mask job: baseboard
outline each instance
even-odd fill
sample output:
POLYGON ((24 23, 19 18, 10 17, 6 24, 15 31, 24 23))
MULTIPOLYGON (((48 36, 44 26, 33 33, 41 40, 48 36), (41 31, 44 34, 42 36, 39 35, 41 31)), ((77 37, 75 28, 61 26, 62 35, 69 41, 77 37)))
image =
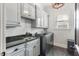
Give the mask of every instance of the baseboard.
POLYGON ((59 48, 63 50, 67 50, 67 48, 59 47, 61 46, 55 46, 55 45, 53 46, 59 48))
POLYGON ((57 46, 62 48, 66 48, 67 50, 67 44, 65 45, 66 44, 54 43, 54 46, 57 46))

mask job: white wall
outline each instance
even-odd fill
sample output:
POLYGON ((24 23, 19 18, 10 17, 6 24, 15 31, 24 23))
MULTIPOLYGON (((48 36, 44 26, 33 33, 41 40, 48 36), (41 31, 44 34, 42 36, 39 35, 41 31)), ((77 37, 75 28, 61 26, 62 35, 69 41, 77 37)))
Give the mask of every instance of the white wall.
MULTIPOLYGON (((55 33, 54 34, 54 45, 56 45, 62 47, 67 48, 67 39, 74 39, 74 4, 64 4, 64 6, 60 9, 58 10, 54 9, 50 10, 53 12, 50 12, 49 23, 49 27, 48 31, 51 32, 55 33), (69 21, 71 25, 71 29, 69 30, 58 30, 55 28, 56 24, 56 18, 57 14, 67 14, 69 17, 69 21)), ((22 19, 21 26, 19 27, 11 28, 7 29, 6 34, 4 35, 9 36, 13 36, 25 34, 27 32, 36 33, 34 32, 39 32, 43 31, 43 29, 31 28, 31 21, 22 19)))
MULTIPOLYGON (((22 35, 26 33, 27 32, 33 33, 38 32, 39 32, 39 33, 43 31, 43 29, 32 28, 31 25, 31 20, 29 20, 21 18, 20 24, 21 22, 20 26, 12 28, 10 28, 6 29, 5 35, 7 36, 11 36, 22 35)), ((20 13, 19 11, 19 16, 21 16, 20 13)), ((19 19, 20 19, 20 18, 19 17, 19 19)))
POLYGON ((51 32, 55 33, 54 34, 54 45, 62 47, 67 48, 67 39, 74 39, 74 10, 75 6, 74 8, 75 5, 74 4, 70 4, 68 3, 69 4, 64 4, 64 6, 57 10, 55 9, 50 10, 53 12, 50 12, 49 23, 49 27, 48 31, 51 32), (71 27, 70 28, 72 29, 66 30, 60 30, 56 29, 56 21, 58 13, 59 14, 65 14, 69 16, 69 22, 71 27))
POLYGON ((5 34, 7 37, 10 36, 22 35, 26 33, 27 32, 33 33, 37 32, 41 33, 40 32, 44 30, 42 29, 32 28, 31 25, 31 21, 30 20, 22 19, 21 20, 21 25, 19 27, 9 28, 7 29, 5 34))

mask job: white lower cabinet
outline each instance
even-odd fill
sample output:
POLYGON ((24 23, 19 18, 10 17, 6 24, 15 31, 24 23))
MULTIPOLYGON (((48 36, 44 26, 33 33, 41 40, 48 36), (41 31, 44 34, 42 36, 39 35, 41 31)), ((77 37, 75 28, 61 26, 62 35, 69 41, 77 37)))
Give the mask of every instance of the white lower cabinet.
POLYGON ((24 48, 21 50, 16 51, 18 52, 7 53, 6 56, 25 56, 25 49, 24 48))
POLYGON ((26 52, 26 56, 36 56, 40 55, 40 39, 36 39, 27 43, 26 52))
POLYGON ((6 56, 25 56, 25 44, 21 44, 10 48, 7 48, 6 52, 6 56))
POLYGON ((32 48, 34 47, 28 47, 30 48, 26 48, 26 56, 33 56, 33 49, 32 48))
POLYGON ((22 49, 22 50, 15 54, 13 55, 16 56, 25 56, 25 49, 22 49))
POLYGON ((6 52, 6 56, 36 56, 40 55, 40 39, 37 39, 30 41, 26 43, 26 46, 24 42, 24 44, 22 44, 9 48, 7 48, 6 52))

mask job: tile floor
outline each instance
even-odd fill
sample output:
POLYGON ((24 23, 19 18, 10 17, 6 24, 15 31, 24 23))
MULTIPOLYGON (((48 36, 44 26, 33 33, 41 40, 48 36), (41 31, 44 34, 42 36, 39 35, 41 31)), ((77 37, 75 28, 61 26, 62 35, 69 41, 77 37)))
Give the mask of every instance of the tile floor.
POLYGON ((46 54, 46 56, 72 56, 71 53, 70 55, 66 49, 63 49, 58 47, 52 46, 54 47, 50 48, 46 54))

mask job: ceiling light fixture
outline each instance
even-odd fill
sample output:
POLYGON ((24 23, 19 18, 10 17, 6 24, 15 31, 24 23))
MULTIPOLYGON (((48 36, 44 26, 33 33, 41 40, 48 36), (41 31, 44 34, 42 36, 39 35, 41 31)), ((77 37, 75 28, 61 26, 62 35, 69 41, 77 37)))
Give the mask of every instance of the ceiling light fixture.
POLYGON ((58 9, 62 7, 63 5, 64 7, 64 3, 51 3, 51 5, 53 8, 58 9))

